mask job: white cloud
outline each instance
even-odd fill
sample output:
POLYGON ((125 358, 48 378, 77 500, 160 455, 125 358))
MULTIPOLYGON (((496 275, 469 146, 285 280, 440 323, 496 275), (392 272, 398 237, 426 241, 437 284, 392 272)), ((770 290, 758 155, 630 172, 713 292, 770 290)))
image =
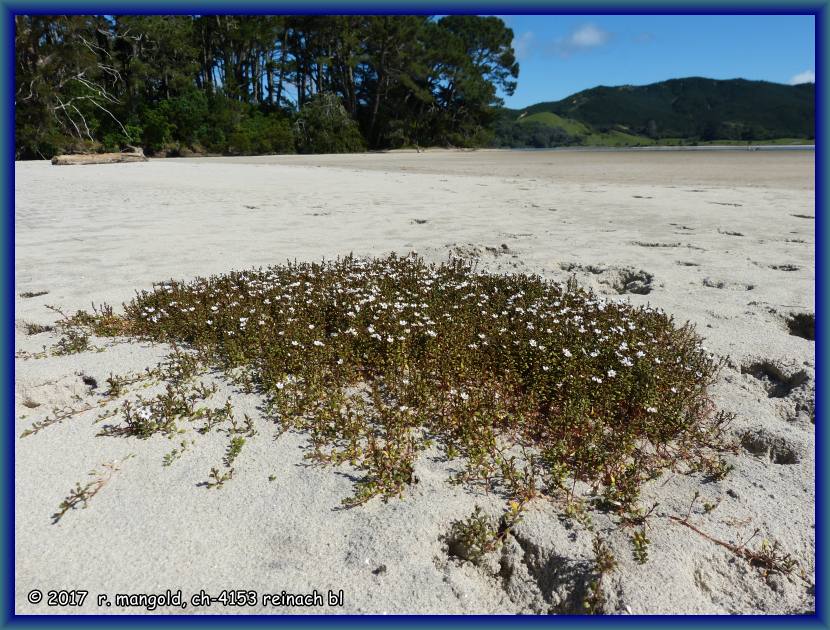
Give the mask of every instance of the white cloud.
POLYGON ((610 33, 602 30, 592 24, 588 24, 573 32, 569 37, 569 42, 572 46, 580 48, 589 48, 602 45, 608 41, 610 33))
POLYGON ((815 83, 815 74, 813 70, 807 70, 793 76, 789 82, 792 86, 793 85, 804 83, 815 83))
POLYGON ((521 59, 526 58, 530 53, 534 43, 534 32, 528 31, 523 33, 518 37, 514 38, 513 45, 517 59, 521 59))
POLYGON ((591 23, 580 26, 564 38, 557 40, 553 43, 553 48, 555 52, 561 56, 566 57, 574 53, 588 50, 600 47, 609 42, 612 37, 612 33, 604 30, 591 23))

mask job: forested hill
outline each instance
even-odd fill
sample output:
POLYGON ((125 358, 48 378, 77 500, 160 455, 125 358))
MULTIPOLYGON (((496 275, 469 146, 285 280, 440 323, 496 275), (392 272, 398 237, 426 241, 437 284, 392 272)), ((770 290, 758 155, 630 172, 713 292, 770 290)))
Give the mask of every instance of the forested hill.
POLYGON ((531 128, 558 130, 560 143, 599 143, 603 138, 610 143, 646 143, 664 140, 711 141, 717 140, 758 141, 782 138, 805 139, 813 138, 815 131, 814 84, 789 85, 740 79, 724 80, 693 77, 665 81, 642 86, 597 87, 580 92, 558 101, 540 103, 524 109, 504 111, 503 133, 510 123, 521 125, 526 135, 531 128))

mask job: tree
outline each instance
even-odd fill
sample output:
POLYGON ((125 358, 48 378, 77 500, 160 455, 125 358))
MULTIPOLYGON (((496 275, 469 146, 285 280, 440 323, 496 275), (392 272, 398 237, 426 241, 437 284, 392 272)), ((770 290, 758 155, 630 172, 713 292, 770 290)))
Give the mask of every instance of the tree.
POLYGON ((355 121, 351 119, 336 95, 323 93, 315 96, 303 106, 299 113, 295 131, 299 151, 305 153, 340 153, 364 150, 365 144, 355 121))
POLYGON ((499 18, 467 16, 360 16, 245 16, 223 15, 170 16, 116 15, 112 16, 16 16, 16 142, 19 157, 46 157, 59 150, 109 148, 128 142, 141 142, 148 152, 177 152, 186 147, 236 153, 295 149, 294 132, 299 150, 354 150, 416 144, 481 145, 489 140, 500 93, 512 94, 519 71, 511 45, 513 34, 499 18))
POLYGON ((16 154, 23 157, 57 152, 69 146, 93 143, 95 133, 102 127, 116 125, 129 136, 115 113, 119 100, 116 95, 122 79, 117 69, 113 64, 106 21, 101 16, 18 16, 15 21, 16 84, 15 88, 16 154))

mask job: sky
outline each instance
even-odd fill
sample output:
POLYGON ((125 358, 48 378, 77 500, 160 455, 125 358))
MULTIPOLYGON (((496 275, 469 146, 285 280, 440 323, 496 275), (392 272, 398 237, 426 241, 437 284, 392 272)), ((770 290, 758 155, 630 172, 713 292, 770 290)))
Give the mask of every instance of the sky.
POLYGON ((503 96, 507 107, 520 108, 544 101, 559 100, 573 93, 599 85, 642 85, 672 78, 699 76, 718 79, 741 78, 786 83, 815 81, 815 21, 813 16, 769 15, 590 15, 500 16, 514 32, 514 46, 520 66, 518 86, 513 96, 503 96))

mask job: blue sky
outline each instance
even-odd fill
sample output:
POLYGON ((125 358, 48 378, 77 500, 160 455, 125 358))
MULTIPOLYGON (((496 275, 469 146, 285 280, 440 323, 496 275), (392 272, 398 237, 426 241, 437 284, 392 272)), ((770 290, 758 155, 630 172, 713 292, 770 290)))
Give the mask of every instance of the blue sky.
POLYGON ((701 76, 719 79, 742 78, 783 83, 814 81, 815 63, 815 25, 813 16, 691 15, 687 16, 629 15, 566 15, 522 16, 500 16, 514 32, 514 45, 520 65, 518 88, 512 97, 504 98, 507 107, 520 108, 542 101, 558 100, 578 91, 599 85, 646 84, 676 77, 701 76))

